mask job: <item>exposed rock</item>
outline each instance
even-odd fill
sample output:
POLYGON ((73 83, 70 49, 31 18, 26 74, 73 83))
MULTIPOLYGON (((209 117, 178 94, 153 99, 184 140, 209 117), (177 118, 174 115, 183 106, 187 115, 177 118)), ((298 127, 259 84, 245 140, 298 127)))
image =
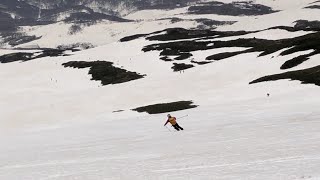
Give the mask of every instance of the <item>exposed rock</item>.
POLYGON ((271 10, 273 9, 269 7, 264 5, 258 4, 254 4, 251 2, 234 2, 225 4, 225 3, 213 1, 214 2, 206 2, 200 3, 195 6, 191 6, 188 10, 190 14, 215 14, 222 15, 239 16, 243 15, 250 16, 261 15, 273 13, 278 11, 271 10))
POLYGON ((320 86, 320 66, 317 66, 312 68, 294 71, 287 72, 279 74, 271 75, 266 76, 255 80, 249 83, 252 84, 261 82, 272 81, 273 81, 285 79, 298 80, 302 82, 304 84, 314 84, 318 86, 320 86))
POLYGON ((89 73, 89 74, 93 75, 91 80, 95 80, 100 81, 102 85, 117 84, 123 83, 142 78, 146 75, 141 75, 137 73, 128 71, 120 68, 114 67, 112 62, 102 61, 95 61, 91 62, 81 61, 71 61, 69 62, 61 64, 65 67, 80 68, 78 69, 86 68, 90 68, 89 73))
POLYGON ((175 65, 171 68, 175 71, 174 72, 180 71, 194 67, 195 66, 191 64, 179 63, 172 63, 175 65))
POLYGON ((155 104, 147 106, 145 106, 133 109, 133 111, 142 112, 146 112, 150 114, 157 114, 169 112, 178 111, 193 108, 199 107, 196 105, 191 105, 194 103, 191 101, 179 101, 177 102, 165 103, 155 104))

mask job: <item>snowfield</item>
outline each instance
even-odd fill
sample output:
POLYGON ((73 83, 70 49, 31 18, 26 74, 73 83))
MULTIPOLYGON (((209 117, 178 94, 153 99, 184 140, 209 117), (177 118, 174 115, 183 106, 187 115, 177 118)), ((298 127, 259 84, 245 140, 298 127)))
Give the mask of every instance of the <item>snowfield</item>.
MULTIPOLYGON (((286 80, 265 82, 249 85, 249 82, 266 75, 313 67, 319 65, 319 55, 313 56, 307 61, 289 70, 280 70, 280 66, 288 59, 311 52, 305 51, 285 56, 279 56, 280 51, 266 56, 256 57, 261 53, 246 53, 204 65, 200 65, 182 72, 172 72, 172 62, 159 61, 159 51, 144 52, 140 50, 145 46, 154 43, 142 38, 126 42, 118 42, 119 39, 127 35, 147 33, 172 27, 196 28, 189 20, 171 24, 170 20, 152 21, 148 19, 174 15, 195 18, 201 15, 182 15, 184 7, 173 12, 149 10, 153 13, 148 17, 148 11, 141 11, 127 16, 133 19, 147 18, 141 22, 121 23, 112 23, 106 22, 85 28, 84 32, 73 36, 67 36, 68 25, 61 23, 28 29, 28 34, 44 37, 33 42, 43 47, 55 47, 62 44, 70 44, 81 41, 92 43, 98 47, 74 53, 72 56, 47 57, 24 62, 0 63, 0 180, 168 180, 320 180, 320 98, 319 86, 286 80), (90 81, 91 77, 88 73, 89 69, 63 68, 62 63, 73 61, 98 61, 112 61, 116 67, 146 75, 144 78, 120 84, 102 86, 100 81, 90 81), (200 107, 169 113, 177 117, 188 116, 177 121, 186 130, 177 132, 170 126, 164 127, 167 113, 150 115, 146 113, 140 113, 130 110, 138 107, 153 104, 179 101, 190 100, 200 107)), ((222 21, 236 19, 241 20, 233 25, 219 26, 217 30, 257 30, 279 25, 292 25, 293 21, 301 19, 318 20, 319 10, 309 9, 301 9, 314 1, 308 0, 272 1, 258 0, 254 2, 268 5, 281 11, 273 14, 258 16, 229 17, 212 15, 213 19, 222 21)), ((242 36, 222 38, 220 40, 230 40, 236 38, 249 38, 280 39, 300 36, 310 33, 305 31, 291 32, 275 29, 242 36)), ((237 51, 244 48, 223 48, 193 52, 193 60, 204 61, 206 57, 218 52, 237 51)), ((0 55, 16 52, 16 50, 1 50, 0 55)))
POLYGON ((87 26, 82 26, 82 31, 73 35, 69 34, 72 24, 68 24, 61 22, 54 24, 44 26, 30 27, 25 27, 24 32, 32 36, 34 35, 43 37, 41 39, 20 45, 17 47, 24 47, 35 44, 41 47, 50 48, 54 48, 62 44, 64 45, 68 45, 80 42, 85 43, 90 43, 96 46, 104 45, 110 43, 117 41, 123 37, 135 34, 148 33, 167 28, 174 27, 182 27, 191 28, 196 27, 193 22, 187 21, 180 22, 172 24, 169 20, 149 21, 145 21, 138 21, 125 23, 119 22, 115 22, 103 21, 96 24, 91 25, 87 26))

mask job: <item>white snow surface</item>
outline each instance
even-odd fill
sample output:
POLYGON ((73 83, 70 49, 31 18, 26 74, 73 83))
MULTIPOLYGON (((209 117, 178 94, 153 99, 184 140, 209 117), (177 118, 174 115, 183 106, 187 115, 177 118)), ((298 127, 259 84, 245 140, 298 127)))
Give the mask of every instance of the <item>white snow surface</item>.
MULTIPOLYGON (((90 37, 83 34, 83 39, 94 37, 98 47, 76 53, 72 56, 43 58, 22 63, 17 62, 0 65, 0 179, 9 180, 101 180, 216 180, 292 180, 301 179, 316 180, 320 179, 320 136, 319 87, 314 85, 303 85, 298 81, 283 80, 249 85, 250 81, 266 75, 283 72, 279 68, 288 57, 309 53, 310 51, 297 53, 284 57, 278 56, 280 52, 257 58, 258 53, 244 54, 187 70, 183 73, 175 73, 170 69, 173 64, 159 60, 159 52, 141 52, 142 47, 153 42, 146 41, 142 38, 125 43, 115 42, 122 34, 111 40, 95 37, 94 33, 112 33, 109 28, 119 31, 128 30, 123 34, 159 30, 164 27, 157 22, 132 23, 129 28, 117 23, 92 27, 90 37), (121 84, 103 86, 97 81, 91 81, 87 69, 64 68, 61 64, 70 61, 94 61, 103 60, 114 62, 115 66, 147 75, 145 78, 121 84), (153 115, 131 111, 131 109, 145 105, 178 101, 191 100, 200 107, 170 113, 176 117, 189 116, 177 120, 185 131, 175 132, 172 127, 165 128, 166 113, 153 115)), ((269 21, 258 21, 253 17, 240 17, 246 21, 254 21, 258 23, 254 28, 289 22, 294 18, 275 18, 276 15, 258 16, 269 21)), ((59 31, 52 30, 52 34, 40 34, 49 37, 40 39, 38 43, 44 46, 55 46, 59 42, 71 43, 72 39, 63 40, 63 36, 59 37, 59 31)), ((193 59, 200 61, 217 51, 236 51, 240 48, 224 48, 194 53, 193 59)), ((318 65, 319 56, 314 56, 308 61, 298 66, 293 70, 311 67, 318 65)), ((287 9, 278 14, 297 11, 297 7, 304 6, 297 0, 291 0, 287 9)), ((288 33, 278 30, 269 30, 277 37, 294 37, 304 32, 288 33)), ((284 1, 275 1, 257 0, 257 2, 285 9, 284 1)), ((33 29, 31 33, 39 33, 49 31, 51 26, 33 29)), ((266 33, 256 33, 256 37, 275 39, 266 33)), ((302 14, 313 14, 314 10, 303 10, 302 14)), ((241 25, 237 23, 228 27, 233 30, 241 25)), ((0 55, 14 50, 1 50, 0 55)), ((180 24, 182 28, 191 24, 180 24)), ((317 17, 308 16, 310 20, 317 17)), ((304 5, 313 1, 305 1, 304 5)))

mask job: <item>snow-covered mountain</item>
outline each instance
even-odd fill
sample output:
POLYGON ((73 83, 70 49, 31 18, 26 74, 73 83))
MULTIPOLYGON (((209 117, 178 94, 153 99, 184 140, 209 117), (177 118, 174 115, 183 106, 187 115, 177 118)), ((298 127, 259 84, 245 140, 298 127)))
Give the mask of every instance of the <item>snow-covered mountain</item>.
POLYGON ((119 39, 125 36, 141 33, 146 33, 162 29, 173 27, 197 28, 206 29, 213 29, 219 26, 235 23, 239 16, 252 16, 275 13, 279 9, 273 9, 268 6, 250 1, 246 2, 219 3, 215 2, 206 2, 193 0, 175 1, 169 1, 165 0, 161 1, 62 1, 56 2, 52 1, 20 1, 14 0, 1 2, 0 11, 4 16, 3 21, 3 25, 0 29, 0 35, 2 30, 2 35, 3 39, 0 41, 3 47, 29 47, 56 48, 57 46, 83 43, 95 46, 109 43, 119 39), (207 18, 208 15, 222 15, 229 16, 223 20, 207 18))
MULTIPOLYGON (((196 1, 194 0, 173 1, 163 0, 159 1, 149 0, 124 0, 120 1, 106 0, 85 0, 81 1, 65 0, 50 1, 28 0, 4 0, 0 2, 0 34, 3 38, 0 41, 2 47, 16 46, 20 44, 24 44, 36 40, 41 39, 41 35, 49 32, 41 32, 33 31, 39 28, 50 29, 50 34, 53 27, 57 31, 63 31, 63 37, 65 40, 66 36, 73 35, 89 26, 98 25, 107 23, 124 22, 138 22, 138 20, 127 19, 126 16, 135 12, 148 9, 174 9, 184 7, 196 1)), ((94 45, 100 45, 102 44, 95 39, 86 43, 90 43, 94 45)), ((46 44, 45 47, 41 44, 35 46, 39 46, 45 48, 55 46, 58 44, 46 44)), ((103 40, 104 44, 111 41, 105 41, 105 37, 103 40)), ((90 37, 93 36, 89 34, 84 37, 90 37)), ((62 46, 64 42, 58 42, 62 46)), ((100 35, 98 39, 102 39, 100 35)), ((81 40, 77 40, 79 44, 81 40)), ((36 43, 32 43, 34 47, 36 43)), ((68 38, 73 39, 73 37, 69 37, 68 38)), ((54 39, 52 36, 50 39, 54 39)))
POLYGON ((0 11, 2 20, 0 59, 0 179, 60 179, 117 179, 121 180, 142 179, 227 179, 266 180, 319 179, 320 155, 319 151, 320 129, 319 94, 320 78, 320 29, 319 12, 320 2, 315 0, 302 0, 208 1, 58 1, 10 1, 0 1, 0 11), (169 125, 164 126, 169 112, 185 130, 177 132, 169 125), (121 5, 127 11, 118 11, 121 5), (28 15, 32 20, 25 21, 28 15), (50 12, 50 16, 43 15, 50 12))
POLYGON ((0 3, 0 12, 6 14, 10 14, 12 18, 16 20, 18 24, 21 23, 19 20, 23 19, 25 24, 30 24, 41 23, 37 21, 51 21, 55 22, 60 19, 56 18, 62 14, 66 14, 70 15, 70 13, 76 14, 79 13, 86 13, 91 15, 90 17, 91 19, 97 16, 96 13, 107 15, 123 16, 132 12, 144 9, 162 9, 175 8, 178 6, 185 6, 191 2, 195 2, 195 0, 181 0, 177 1, 167 0, 119 0, 116 1, 114 0, 2 0, 0 3))

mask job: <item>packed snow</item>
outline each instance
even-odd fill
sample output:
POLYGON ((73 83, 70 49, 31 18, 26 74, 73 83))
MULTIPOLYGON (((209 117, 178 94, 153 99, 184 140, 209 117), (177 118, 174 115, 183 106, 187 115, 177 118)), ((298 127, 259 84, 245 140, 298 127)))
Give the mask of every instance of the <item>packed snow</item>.
MULTIPOLYGON (((197 180, 221 179, 228 180, 285 180, 302 179, 315 180, 320 179, 320 113, 318 109, 320 92, 318 86, 302 84, 298 81, 283 80, 249 85, 250 81, 266 75, 283 72, 280 67, 286 59, 311 52, 301 52, 286 56, 279 56, 280 52, 258 58, 259 53, 242 54, 234 57, 189 69, 179 73, 171 71, 172 63, 159 60, 159 52, 144 52, 140 49, 151 43, 143 38, 127 42, 118 42, 119 38, 128 35, 147 33, 170 27, 181 27, 190 28, 195 26, 189 22, 170 24, 168 20, 162 20, 163 24, 158 21, 145 21, 122 24, 106 22, 85 28, 84 32, 73 36, 66 36, 68 25, 61 23, 29 29, 28 34, 44 36, 35 42, 42 47, 55 47, 60 44, 72 44, 80 39, 84 42, 94 42, 97 47, 76 53, 71 56, 41 58, 26 62, 14 62, 0 65, 0 179, 11 180, 31 179, 40 180, 102 179, 111 180, 184 180, 188 179, 197 180), (121 84, 102 86, 99 81, 92 81, 87 69, 64 68, 61 64, 70 61, 94 61, 102 60, 113 62, 115 66, 147 75, 141 79, 121 84), (177 132, 170 126, 164 127, 167 113, 153 115, 131 111, 137 107, 153 104, 172 102, 181 100, 191 100, 200 107, 170 113, 185 130, 177 132)), ((237 24, 217 28, 223 30, 250 30, 266 28, 276 25, 289 25, 301 15, 301 19, 315 20, 317 11, 305 9, 298 9, 313 1, 278 1, 256 0, 255 2, 276 7, 284 11, 273 14, 256 17, 229 17, 241 19, 237 24)), ((288 38, 306 34, 306 32, 286 33, 282 30, 270 30, 245 36, 270 39, 288 38)), ((220 51, 236 51, 244 48, 224 48, 212 50, 195 52, 193 58, 197 61, 204 61, 205 57, 220 51)), ((319 55, 292 69, 301 69, 319 65, 319 55)), ((1 50, 0 55, 15 52, 15 50, 1 50)), ((136 18, 147 16, 148 13, 131 15, 136 18)), ((158 12, 160 17, 168 11, 158 12)))

